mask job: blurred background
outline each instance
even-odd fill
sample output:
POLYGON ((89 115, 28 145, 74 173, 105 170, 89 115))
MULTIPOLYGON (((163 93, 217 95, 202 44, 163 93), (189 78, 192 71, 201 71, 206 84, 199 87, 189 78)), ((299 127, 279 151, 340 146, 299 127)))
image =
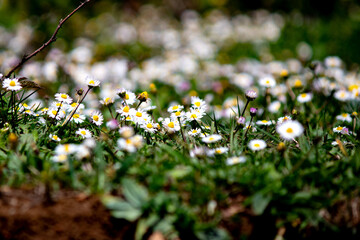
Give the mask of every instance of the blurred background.
MULTIPOLYGON (((267 37, 265 44, 259 37, 259 42, 255 39, 236 41, 221 47, 217 59, 223 63, 233 63, 243 57, 251 57, 264 60, 278 59, 299 58, 299 54, 305 54, 304 59, 323 59, 327 56, 334 55, 338 56, 346 63, 348 68, 356 68, 360 60, 360 0, 330 0, 326 1, 298 0, 287 1, 283 0, 254 0, 250 1, 228 0, 147 0, 94 0, 74 16, 60 31, 59 40, 53 45, 64 51, 68 51, 78 44, 78 38, 83 37, 94 40, 97 44, 95 55, 97 60, 106 58, 109 54, 122 55, 137 62, 145 59, 160 49, 138 40, 131 46, 123 46, 131 42, 117 37, 117 45, 107 36, 119 33, 119 25, 114 23, 125 22, 135 25, 133 20, 142 15, 142 19, 150 18, 169 19, 166 23, 178 28, 186 10, 194 10, 203 18, 209 17, 214 19, 216 11, 231 18, 243 14, 235 23, 243 23, 250 20, 256 26, 256 22, 269 21, 266 17, 273 13, 271 20, 274 24, 264 28, 273 32, 275 36, 267 37)), ((0 42, 0 51, 8 47, 7 43, 13 40, 8 33, 16 34, 22 26, 23 35, 19 38, 27 38, 23 42, 18 39, 14 42, 19 46, 15 52, 19 54, 34 49, 50 37, 61 17, 63 17, 78 5, 80 1, 68 0, 0 0, 0 32, 2 36, 0 42)), ((122 27, 131 32, 131 25, 122 25, 122 27)), ((244 35, 251 35, 251 33, 244 31, 244 35)))

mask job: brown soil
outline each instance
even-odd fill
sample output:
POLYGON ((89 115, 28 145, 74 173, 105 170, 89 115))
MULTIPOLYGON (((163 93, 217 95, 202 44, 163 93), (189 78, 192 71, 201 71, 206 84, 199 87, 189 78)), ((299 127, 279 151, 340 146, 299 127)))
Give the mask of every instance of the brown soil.
POLYGON ((0 191, 0 239, 43 240, 55 239, 59 240, 78 239, 85 240, 92 239, 97 240, 120 239, 132 239, 127 236, 133 236, 132 230, 128 222, 113 219, 100 201, 98 197, 94 196, 89 197, 83 194, 71 191, 60 191, 54 197, 53 203, 44 203, 43 195, 33 190, 6 189, 2 188, 0 191))

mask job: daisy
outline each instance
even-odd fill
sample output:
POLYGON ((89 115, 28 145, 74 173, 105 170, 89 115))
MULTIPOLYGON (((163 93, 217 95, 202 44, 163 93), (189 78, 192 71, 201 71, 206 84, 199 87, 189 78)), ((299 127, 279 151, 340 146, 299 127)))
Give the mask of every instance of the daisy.
POLYGON ((30 106, 27 105, 29 104, 23 103, 22 102, 21 106, 26 109, 30 109, 30 106))
POLYGON ((188 121, 199 120, 203 117, 204 113, 203 111, 195 109, 190 109, 190 112, 186 112, 186 118, 188 121))
POLYGON ((246 160, 247 159, 243 156, 238 157, 234 156, 232 157, 231 157, 226 160, 226 164, 231 166, 232 165, 245 162, 246 160))
POLYGON ((60 102, 52 102, 51 105, 52 108, 56 108, 56 109, 60 108, 60 109, 64 108, 68 108, 68 105, 66 103, 60 102))
POLYGON ((22 89, 22 87, 18 79, 16 78, 11 79, 7 78, 3 81, 2 87, 6 89, 6 90, 13 91, 17 91, 21 89, 22 89))
POLYGON ((334 128, 333 127, 333 131, 337 133, 339 133, 346 127, 338 126, 334 128))
POLYGON ((337 100, 342 101, 348 101, 350 99, 351 95, 348 91, 344 90, 339 90, 335 92, 334 96, 337 100))
POLYGON ((56 117, 57 121, 58 120, 62 119, 65 115, 65 112, 60 109, 60 110, 54 108, 51 108, 47 111, 47 115, 48 113, 49 117, 54 118, 56 117))
POLYGON ((88 75, 85 79, 85 82, 88 86, 90 88, 94 87, 98 87, 100 85, 100 81, 96 80, 93 78, 89 76, 88 75))
POLYGON ((85 119, 85 115, 81 115, 81 114, 76 113, 72 115, 71 121, 72 121, 78 124, 83 122, 85 119))
POLYGON ((58 136, 54 134, 50 134, 49 136, 51 140, 58 142, 62 141, 61 140, 58 136))
POLYGON ((117 144, 120 149, 128 152, 136 152, 136 148, 132 140, 131 139, 127 139, 122 138, 118 139, 117 144))
POLYGON ((277 123, 280 124, 284 122, 292 119, 291 116, 287 116, 286 114, 286 116, 278 118, 277 123))
POLYGON ((258 125, 263 125, 268 126, 272 124, 272 122, 271 121, 263 120, 259 120, 255 123, 258 125))
POLYGON ((132 137, 134 134, 134 129, 132 127, 128 126, 123 126, 125 127, 121 127, 119 130, 119 132, 122 137, 127 139, 128 138, 132 137))
POLYGON ((145 122, 141 125, 143 129, 147 132, 152 133, 156 132, 157 129, 155 123, 151 122, 153 121, 147 121, 149 122, 145 122))
POLYGON ((188 130, 188 134, 193 137, 194 137, 198 136, 201 132, 202 131, 198 128, 194 129, 193 129, 189 131, 188 130))
POLYGON ((170 113, 173 113, 181 111, 184 107, 185 106, 179 105, 175 105, 170 107, 169 107, 167 111, 170 113))
POLYGON ((299 136, 303 133, 304 129, 302 125, 297 121, 289 120, 288 120, 277 126, 276 130, 280 135, 283 139, 288 140, 293 140, 294 138, 299 136))
POLYGON ((141 124, 144 120, 145 119, 149 119, 150 117, 147 113, 141 110, 137 110, 132 108, 131 110, 130 108, 130 114, 135 123, 137 123, 141 124))
POLYGON ((164 127, 167 132, 172 133, 180 130, 180 126, 178 120, 174 119, 166 118, 165 119, 162 123, 164 127))
POLYGON ((170 114, 172 115, 169 117, 174 118, 181 118, 179 119, 183 120, 185 116, 185 112, 181 111, 177 111, 170 114))
POLYGON ((229 148, 225 147, 221 147, 213 149, 214 153, 214 154, 219 155, 223 154, 228 152, 229 148))
POLYGON ((74 102, 71 104, 67 105, 67 110, 68 112, 72 112, 73 111, 77 108, 76 112, 77 110, 77 112, 83 110, 85 108, 84 104, 80 104, 79 106, 79 103, 74 102))
POLYGON ((68 157, 66 154, 59 154, 61 155, 56 155, 52 157, 52 161, 56 162, 63 163, 67 161, 68 157))
POLYGON ((325 58, 324 62, 325 62, 326 67, 331 68, 336 68, 341 66, 341 59, 339 57, 335 56, 330 56, 326 58, 325 58))
POLYGON ((69 95, 64 93, 56 93, 55 95, 55 99, 60 102, 63 102, 67 104, 71 104, 73 100, 70 96, 69 98, 69 95))
POLYGON ((201 138, 202 142, 209 143, 213 143, 221 140, 222 138, 222 136, 217 134, 213 134, 208 136, 202 138, 202 140, 201 138))
POLYGON ((349 116, 351 115, 347 113, 343 113, 340 115, 336 116, 336 119, 342 121, 351 122, 352 120, 351 116, 349 116))
POLYGON ((75 133, 79 135, 84 139, 87 138, 91 138, 92 135, 90 131, 84 128, 79 128, 75 133))
POLYGON ((96 112, 92 112, 91 115, 91 121, 98 126, 101 126, 102 122, 103 124, 103 119, 104 119, 102 114, 98 111, 94 111, 96 112))
POLYGON ((32 116, 36 116, 36 115, 32 110, 28 109, 23 112, 26 114, 32 116))
POLYGON ((55 149, 55 151, 54 149, 56 155, 61 155, 63 154, 67 155, 71 154, 75 152, 76 148, 75 144, 60 144, 62 145, 58 145, 55 149))
POLYGON ((101 101, 100 99, 100 103, 106 106, 111 105, 113 102, 114 104, 114 99, 109 97, 104 97, 101 101))
POLYGON ((264 77, 260 79, 259 78, 259 82, 260 86, 266 87, 271 88, 269 87, 274 87, 276 84, 276 82, 274 78, 270 76, 266 77, 264 77))
POLYGON ((123 98, 122 98, 126 103, 127 105, 131 105, 135 103, 136 99, 136 95, 132 92, 127 90, 125 90, 125 93, 123 98))
POLYGON ((311 101, 313 96, 311 93, 304 93, 300 94, 297 98, 297 102, 298 101, 301 103, 305 103, 311 101))
POLYGON ((206 102, 200 99, 199 97, 194 96, 192 97, 191 98, 191 104, 192 104, 194 108, 201 109, 205 110, 206 108, 206 102))
POLYGON ((280 101, 275 101, 271 103, 270 103, 268 107, 268 111, 272 113, 274 113, 278 112, 281 106, 281 105, 280 101))
POLYGON ((267 145, 265 141, 260 139, 255 139, 251 140, 248 144, 248 146, 252 151, 256 151, 261 150, 265 148, 266 148, 267 145))
POLYGON ((130 107, 126 105, 127 106, 124 106, 121 108, 115 111, 118 113, 122 116, 129 116, 130 114, 130 107))

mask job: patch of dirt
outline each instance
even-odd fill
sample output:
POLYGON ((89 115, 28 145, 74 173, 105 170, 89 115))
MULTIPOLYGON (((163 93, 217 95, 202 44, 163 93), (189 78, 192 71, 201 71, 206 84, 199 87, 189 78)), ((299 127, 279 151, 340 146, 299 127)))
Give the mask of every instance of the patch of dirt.
POLYGON ((122 239, 131 239, 134 234, 134 230, 128 222, 114 219, 102 204, 98 197, 94 196, 86 196, 85 194, 72 191, 59 191, 53 197, 54 201, 51 203, 44 203, 43 195, 35 190, 14 189, 0 188, 0 239, 43 240, 55 239, 60 240, 76 239, 87 240, 93 239, 99 240, 122 239))

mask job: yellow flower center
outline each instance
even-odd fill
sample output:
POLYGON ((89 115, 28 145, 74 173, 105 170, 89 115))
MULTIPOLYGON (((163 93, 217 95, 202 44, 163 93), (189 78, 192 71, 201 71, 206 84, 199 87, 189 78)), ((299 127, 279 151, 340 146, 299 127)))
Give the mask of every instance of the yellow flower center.
POLYGON ((266 80, 266 84, 270 84, 270 81, 268 80, 266 80))
POLYGON ((132 144, 132 143, 130 139, 126 139, 126 144, 132 144))
POLYGON ((256 143, 255 142, 254 147, 255 147, 259 148, 260 146, 260 144, 256 143))
POLYGON ((293 133, 293 129, 289 127, 290 128, 287 128, 286 132, 289 133, 293 133))
POLYGON ((197 130, 193 130, 192 133, 197 133, 197 130))
POLYGON ((64 146, 65 150, 65 152, 69 152, 69 144, 65 144, 64 146))
POLYGON ((129 108, 130 107, 126 106, 123 108, 123 112, 129 113, 127 112, 129 112, 129 108))
POLYGON ((105 103, 108 104, 110 100, 110 98, 108 96, 105 100, 105 103))
POLYGON ((219 149, 218 149, 214 151, 218 154, 221 154, 223 152, 219 149))
POLYGON ((267 120, 263 120, 260 122, 264 123, 268 123, 268 121, 267 120))
POLYGON ((340 131, 344 128, 342 127, 340 127, 340 126, 336 128, 336 130, 340 131))
POLYGON ((54 140, 58 140, 58 136, 56 135, 54 135, 53 138, 54 140))
POLYGON ((141 112, 137 112, 136 115, 138 117, 142 117, 142 113, 141 112))
POLYGON ((80 133, 83 135, 86 135, 86 131, 82 130, 80 133))
POLYGON ((288 118, 286 116, 282 119, 284 120, 288 120, 288 118))
POLYGON ((126 98, 124 99, 129 100, 129 96, 126 92, 125 97, 126 98))
POLYGON ((77 105, 77 103, 73 103, 72 102, 71 107, 76 107, 77 105))
POLYGON ((180 110, 179 112, 178 110, 175 114, 176 116, 180 116, 181 114, 180 110))
POLYGON ((304 98, 308 95, 305 93, 304 93, 300 95, 302 96, 300 97, 304 98))
POLYGON ((350 90, 348 91, 351 91, 359 89, 359 86, 355 84, 351 85, 350 85, 348 89, 350 90))
POLYGON ((80 117, 80 115, 78 114, 74 114, 73 117, 74 118, 76 119, 80 117))
POLYGON ((348 114, 347 113, 343 113, 342 116, 343 118, 344 116, 344 118, 348 116, 348 114))
POLYGON ((90 80, 89 83, 90 84, 95 84, 94 80, 90 80))
POLYGON ((99 116, 95 115, 94 114, 93 119, 94 121, 98 121, 99 120, 99 116))
POLYGON ((177 110, 179 107, 177 105, 175 106, 172 107, 173 110, 177 110))
POLYGON ((297 79, 294 84, 294 88, 295 87, 297 88, 302 87, 302 84, 301 80, 297 79))
POLYGON ((173 128, 174 128, 174 122, 170 122, 168 125, 168 127, 173 128))
POLYGON ((194 104, 198 107, 200 107, 200 102, 195 102, 194 104))
POLYGON ((345 93, 343 91, 340 95, 341 98, 344 98, 345 97, 345 93))
POLYGON ((56 115, 57 113, 56 109, 55 111, 54 109, 52 112, 53 115, 56 115))
POLYGON ((23 105, 25 108, 29 106, 25 103, 23 103, 23 105))
POLYGON ((12 80, 9 85, 12 87, 16 86, 16 82, 12 80))
POLYGON ((197 117, 197 115, 195 114, 191 114, 191 116, 190 117, 194 119, 198 118, 197 117))
POLYGON ((149 123, 145 126, 148 128, 153 128, 153 125, 150 123, 149 123))
POLYGON ((209 140, 211 141, 215 140, 214 137, 210 137, 209 140))
POLYGON ((65 94, 61 94, 61 98, 66 99, 67 99, 67 95, 65 94))

